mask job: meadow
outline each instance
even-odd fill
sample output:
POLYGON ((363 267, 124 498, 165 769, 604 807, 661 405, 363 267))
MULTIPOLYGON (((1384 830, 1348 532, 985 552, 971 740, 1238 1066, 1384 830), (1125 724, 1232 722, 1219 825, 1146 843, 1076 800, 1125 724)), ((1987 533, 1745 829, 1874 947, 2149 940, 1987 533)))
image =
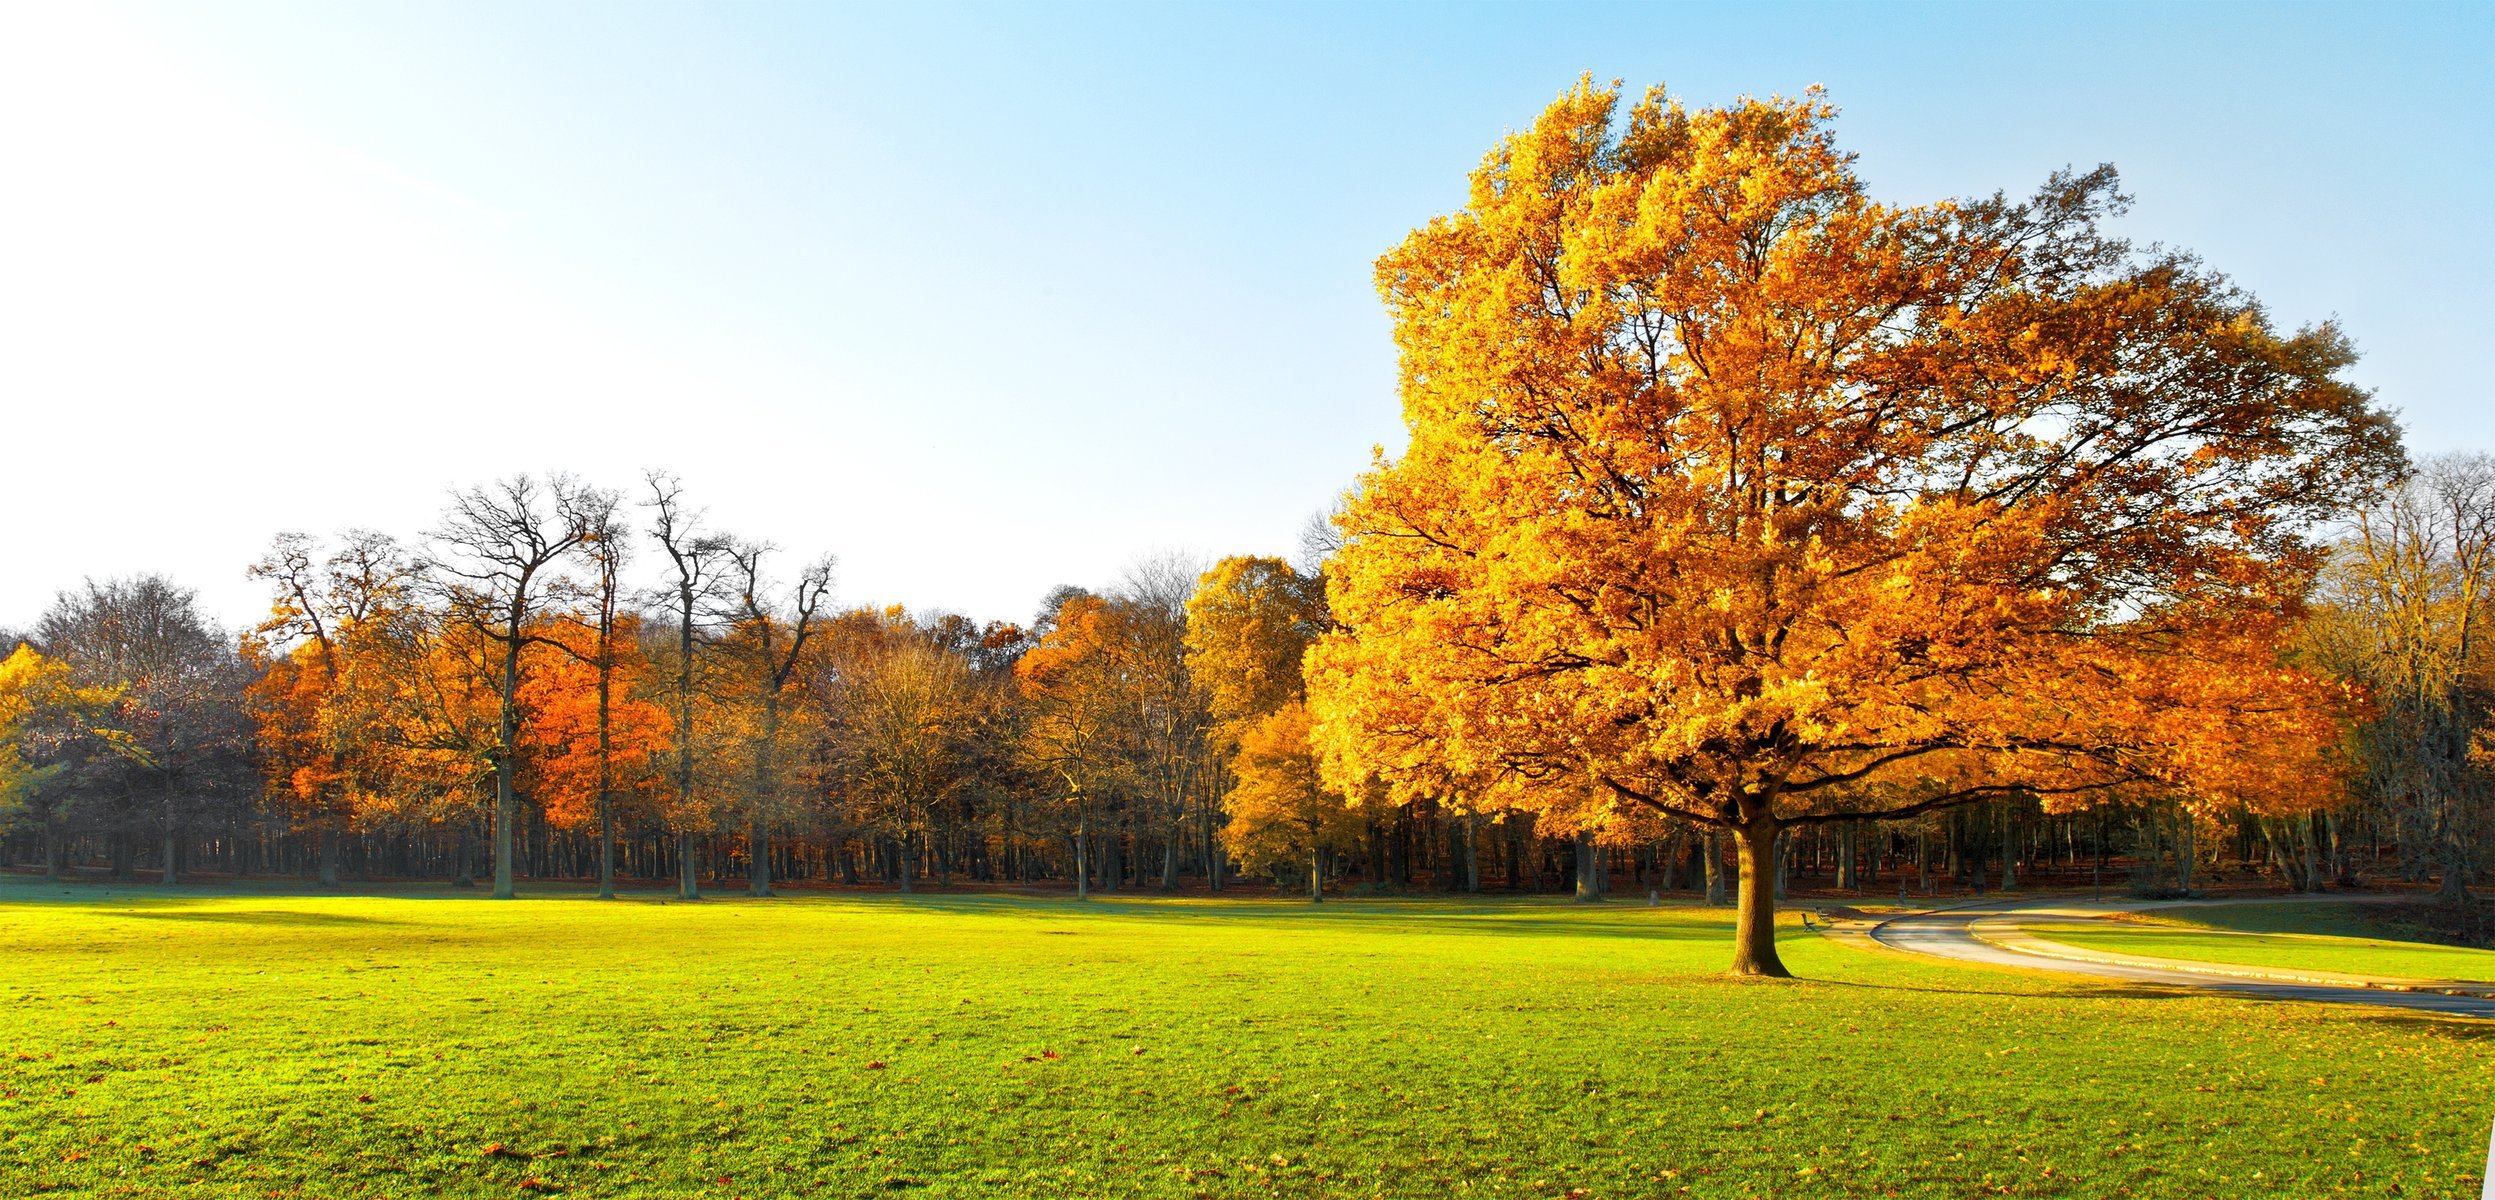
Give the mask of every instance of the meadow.
POLYGON ((17 882, 0 882, 0 1193, 126 1196, 1100 1196, 1933 1197, 2476 1196, 2495 1084, 2495 1027, 2373 1010, 2220 999, 1914 960, 1787 929, 1780 950, 1801 980, 1728 979, 1730 910, 1548 901, 1359 900, 1336 903, 854 894, 689 903, 556 897, 497 904, 433 888, 354 896, 17 882))
POLYGON ((2194 906, 2123 915, 2121 920, 2021 922, 2024 929, 2036 936, 2083 948, 2199 961, 2448 981, 2495 982, 2495 951, 2412 940, 2384 935, 2403 931, 2383 906, 2358 903, 2238 903, 2194 906))

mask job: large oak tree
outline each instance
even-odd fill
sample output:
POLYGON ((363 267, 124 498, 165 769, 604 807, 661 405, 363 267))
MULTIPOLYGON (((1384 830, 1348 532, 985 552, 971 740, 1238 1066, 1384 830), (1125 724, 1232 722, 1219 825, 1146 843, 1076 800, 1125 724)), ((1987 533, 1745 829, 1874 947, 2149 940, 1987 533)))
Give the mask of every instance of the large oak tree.
POLYGON ((1415 231, 1377 265, 1400 356, 1407 450, 1372 467, 1337 520, 1347 541, 1326 573, 1337 631, 1311 651, 1310 701, 1334 786, 1413 772, 1467 780, 1505 802, 1579 821, 1634 805, 1729 831, 1741 853, 1736 973, 1784 974, 1773 941, 1772 848, 1791 824, 1903 815, 2019 793, 2065 798, 2148 784, 2251 802, 2317 772, 2332 717, 2327 689, 2280 664, 2275 648, 2318 563, 2306 531, 2398 467, 2397 430, 2342 373, 2355 355, 2334 328, 2276 332, 2255 300, 2185 253, 2129 247, 2103 227, 2125 205, 2111 169, 2055 176, 2034 194, 1896 207, 1875 202, 1830 134, 1834 109, 1817 94, 1692 110, 1655 89, 1622 114, 1619 92, 1583 83, 1486 156, 1464 208, 1415 231))

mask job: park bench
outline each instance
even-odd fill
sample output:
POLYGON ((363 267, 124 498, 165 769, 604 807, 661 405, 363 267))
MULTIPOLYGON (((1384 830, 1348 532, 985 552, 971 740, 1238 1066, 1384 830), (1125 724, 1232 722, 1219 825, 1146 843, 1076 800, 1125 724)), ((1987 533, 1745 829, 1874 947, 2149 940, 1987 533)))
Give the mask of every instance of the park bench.
POLYGON ((1814 910, 1802 910, 1802 922, 1806 931, 1825 931, 1834 927, 1835 920, 1828 908, 1821 908, 1814 910))

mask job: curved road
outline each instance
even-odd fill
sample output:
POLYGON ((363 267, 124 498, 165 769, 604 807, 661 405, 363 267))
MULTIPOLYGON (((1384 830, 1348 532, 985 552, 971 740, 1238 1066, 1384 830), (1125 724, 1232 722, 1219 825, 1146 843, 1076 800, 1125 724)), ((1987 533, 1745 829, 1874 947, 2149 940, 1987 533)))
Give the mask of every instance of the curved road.
POLYGON ((2495 1020, 2495 999, 2428 992, 2406 992, 2249 978, 2238 978, 2183 971, 2077 961, 2016 952, 1978 939, 1969 928, 1977 920, 2012 914, 2022 908, 2055 902, 1973 906, 1894 918, 1870 930, 1872 939, 1894 949, 1962 961, 2090 976, 2255 998, 2315 1002, 2364 1004, 2495 1020))

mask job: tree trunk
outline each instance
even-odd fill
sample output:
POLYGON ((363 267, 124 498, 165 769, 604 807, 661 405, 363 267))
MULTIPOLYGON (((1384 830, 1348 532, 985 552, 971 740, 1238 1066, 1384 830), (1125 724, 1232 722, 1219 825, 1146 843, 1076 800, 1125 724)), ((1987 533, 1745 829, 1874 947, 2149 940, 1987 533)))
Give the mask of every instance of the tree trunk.
POLYGON ((504 645, 497 744, 495 748, 495 799, 493 839, 494 899, 515 899, 514 874, 515 825, 517 806, 514 778, 516 765, 515 750, 520 713, 517 694, 524 613, 516 604, 509 618, 508 631, 511 635, 504 645))
POLYGON ((2018 847, 2016 839, 2016 823, 2013 813, 2005 803, 2001 813, 2000 830, 2000 847, 2002 858, 2002 890, 2007 891, 2017 889, 2017 873, 2018 847))
POLYGON ((1309 899, 1312 904, 1323 903, 1322 887, 1323 876, 1322 863, 1322 843, 1317 826, 1313 821, 1310 825, 1310 845, 1308 866, 1309 876, 1309 899))
POLYGON ((689 831, 678 834, 679 886, 678 899, 695 900, 702 899, 698 873, 698 857, 699 845, 695 834, 689 831))
POLYGON ((1727 891, 1724 877, 1722 849, 1717 831, 1711 826, 1705 834, 1704 842, 1705 860, 1704 866, 1705 886, 1705 903, 1710 906, 1723 906, 1727 901, 1727 891))
POLYGON ((1789 977, 1775 946, 1775 877, 1778 872, 1782 831, 1772 822, 1762 821, 1746 826, 1734 826, 1733 833, 1740 866, 1735 955, 1730 973, 1739 976, 1789 977))
POLYGON ((1600 899, 1599 889, 1595 879, 1594 840, 1591 830, 1580 829, 1574 834, 1575 900, 1579 903, 1589 903, 1600 899))
POLYGON ((614 663, 613 640, 613 569, 607 571, 606 602, 601 616, 599 672, 597 690, 597 819, 600 841, 598 864, 598 899, 614 900, 614 853, 615 835, 612 807, 612 753, 611 698, 614 663))
POLYGON ((1076 898, 1081 901, 1089 898, 1089 861, 1087 815, 1086 808, 1078 803, 1078 816, 1074 839, 1074 871, 1076 886, 1076 898))
POLYGON ((339 834, 334 826, 324 826, 321 831, 319 846, 319 883, 325 887, 336 887, 339 882, 339 834))
POLYGON ((1465 889, 1468 893, 1477 894, 1481 891, 1478 849, 1478 812, 1466 811, 1463 821, 1465 889))
POLYGON ((770 882, 770 844, 768 824, 775 805, 777 784, 776 743, 779 726, 779 707, 777 690, 766 690, 763 700, 763 731, 756 748, 754 793, 749 814, 749 895, 758 898, 773 896, 770 882))
POLYGON ((2178 809, 2175 815, 2175 852, 2177 867, 2177 883, 2179 890, 2190 894, 2193 884, 2193 870, 2196 865, 2196 822, 2192 816, 2178 809))

